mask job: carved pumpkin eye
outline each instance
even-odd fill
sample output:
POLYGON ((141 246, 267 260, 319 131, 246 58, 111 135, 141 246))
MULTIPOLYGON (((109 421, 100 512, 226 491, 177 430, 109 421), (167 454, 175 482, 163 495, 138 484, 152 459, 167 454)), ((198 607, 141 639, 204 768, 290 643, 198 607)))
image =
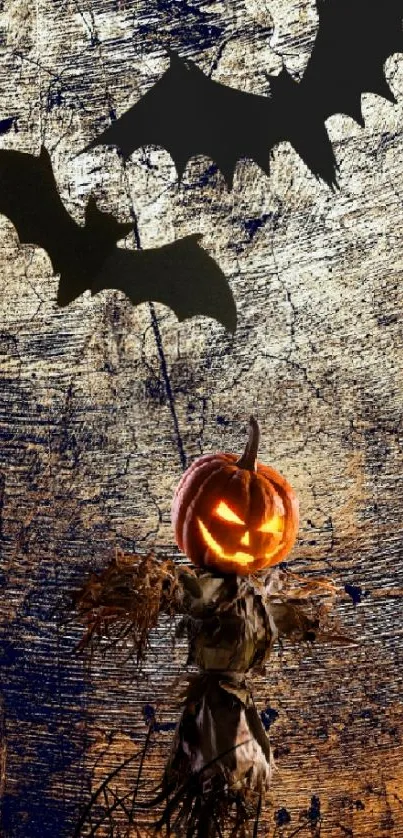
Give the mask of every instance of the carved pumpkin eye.
POLYGON ((258 528, 260 532, 276 534, 281 534, 284 529, 284 517, 279 515, 275 515, 258 528))
POLYGON ((220 501, 218 505, 214 508, 214 514, 218 517, 229 522, 236 523, 242 525, 246 523, 236 515, 224 501, 220 501))

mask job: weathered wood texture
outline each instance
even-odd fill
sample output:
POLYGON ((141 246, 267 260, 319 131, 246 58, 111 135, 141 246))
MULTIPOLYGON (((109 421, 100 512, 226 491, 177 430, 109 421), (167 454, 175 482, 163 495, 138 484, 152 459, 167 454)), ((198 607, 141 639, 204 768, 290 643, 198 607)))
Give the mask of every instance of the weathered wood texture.
MULTIPOLYGON (((276 150, 269 180, 250 162, 239 164, 231 194, 209 160, 192 160, 179 188, 171 159, 161 148, 136 152, 124 168, 114 149, 74 156, 107 122, 112 111, 120 114, 160 77, 168 62, 163 47, 172 46, 207 70, 216 62, 212 77, 245 89, 267 93, 266 71, 281 67, 281 56, 295 74, 304 68, 318 24, 314 0, 247 0, 234 2, 93 0, 8 0, 2 5, 0 66, 1 118, 16 114, 18 129, 1 138, 2 147, 38 153, 42 142, 49 148, 64 204, 80 222, 89 195, 126 222, 134 208, 143 247, 165 243, 190 232, 203 232, 204 244, 228 276, 238 307, 239 325, 233 338, 215 323, 200 317, 179 325, 173 313, 159 305, 133 308, 120 292, 105 292, 92 299, 86 294, 63 311, 56 308, 57 281, 44 250, 20 245, 12 223, 0 217, 2 390, 1 395, 1 706, 0 789, 2 793, 2 833, 7 838, 72 836, 80 811, 109 764, 116 764, 145 740, 144 703, 158 705, 160 721, 174 721, 178 713, 178 677, 185 657, 171 654, 166 622, 157 629, 145 676, 137 679, 124 647, 86 663, 74 652, 81 627, 64 622, 64 595, 91 570, 103 567, 117 548, 145 551, 154 546, 176 556, 170 525, 170 501, 185 460, 214 449, 242 451, 248 414, 256 414, 262 427, 261 459, 285 473, 300 496, 302 516, 300 538, 291 558, 297 572, 328 574, 341 585, 341 616, 358 641, 354 648, 331 646, 275 654, 266 676, 256 683, 256 701, 262 710, 267 703, 279 713, 271 729, 278 767, 267 817, 267 836, 312 835, 299 819, 314 794, 321 798, 322 836, 403 836, 402 701, 402 444, 403 96, 403 57, 391 56, 384 70, 398 101, 395 106, 369 94, 362 98, 366 129, 341 116, 328 121, 338 160, 340 190, 334 194, 312 177, 287 143, 276 150)), ((148 759, 155 779, 169 748, 169 733, 160 733, 148 759)))

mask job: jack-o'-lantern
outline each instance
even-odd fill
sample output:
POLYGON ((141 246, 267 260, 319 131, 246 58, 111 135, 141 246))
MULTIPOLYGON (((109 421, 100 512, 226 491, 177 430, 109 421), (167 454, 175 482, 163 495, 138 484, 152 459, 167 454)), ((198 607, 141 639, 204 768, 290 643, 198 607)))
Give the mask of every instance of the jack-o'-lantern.
POLYGON ((259 439, 259 427, 255 418, 251 416, 249 436, 244 453, 239 460, 235 454, 218 453, 201 456, 188 468, 179 483, 174 496, 172 510, 172 521, 178 546, 195 564, 223 573, 249 574, 278 563, 289 553, 296 539, 299 519, 297 499, 290 485, 284 477, 272 468, 256 461, 259 439))

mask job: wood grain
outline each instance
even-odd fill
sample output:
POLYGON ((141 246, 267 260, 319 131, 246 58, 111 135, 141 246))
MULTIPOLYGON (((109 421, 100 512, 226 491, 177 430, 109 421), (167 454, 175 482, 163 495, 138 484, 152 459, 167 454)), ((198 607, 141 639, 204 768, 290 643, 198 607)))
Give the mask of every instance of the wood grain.
MULTIPOLYGON (((334 194, 312 177, 287 143, 276 148, 269 180, 248 160, 239 164, 231 194, 208 159, 192 160, 179 188, 170 156, 161 149, 139 150, 124 167, 113 149, 76 157, 86 143, 149 88, 167 67, 166 45, 191 57, 217 80, 267 94, 265 71, 281 66, 282 57, 292 73, 304 70, 318 22, 313 1, 161 2, 157 0, 40 0, 35 4, 6 0, 0 12, 2 43, 0 58, 1 119, 16 114, 18 128, 1 138, 2 146, 37 153, 43 142, 50 152, 62 198, 69 212, 81 223, 89 195, 124 222, 135 212, 142 247, 155 246, 197 231, 228 277, 238 308, 238 329, 232 338, 216 323, 200 317, 179 325, 172 312, 158 304, 134 309, 119 291, 84 296, 62 311, 56 308, 57 281, 44 250, 20 244, 10 221, 0 218, 1 485, 1 673, 2 707, 0 769, 2 832, 6 838, 72 838, 81 811, 109 769, 136 752, 146 738, 143 705, 152 703, 161 722, 174 722, 179 714, 180 675, 184 671, 185 649, 173 654, 166 620, 156 628, 145 673, 138 679, 124 646, 84 661, 76 652, 81 629, 68 610, 69 591, 93 570, 105 566, 116 549, 146 551, 155 546, 170 556, 177 556, 170 524, 170 501, 184 464, 201 453, 218 450, 242 452, 248 415, 255 413, 263 430, 260 458, 285 474, 299 495, 302 522, 292 561, 297 573, 330 575, 340 587, 339 615, 357 639, 357 646, 277 650, 265 676, 255 681, 257 707, 269 705, 279 713, 270 730, 278 767, 265 817, 265 835, 275 838, 320 834, 309 815, 312 796, 320 797, 321 838, 403 836, 402 709, 402 423, 403 117, 403 57, 391 56, 384 69, 398 104, 364 95, 365 129, 341 116, 328 120, 339 166, 339 191, 334 194)), ((168 753, 171 733, 160 732, 149 750, 146 775, 154 786, 168 753)), ((139 766, 134 759, 117 781, 120 791, 130 788, 139 766)))

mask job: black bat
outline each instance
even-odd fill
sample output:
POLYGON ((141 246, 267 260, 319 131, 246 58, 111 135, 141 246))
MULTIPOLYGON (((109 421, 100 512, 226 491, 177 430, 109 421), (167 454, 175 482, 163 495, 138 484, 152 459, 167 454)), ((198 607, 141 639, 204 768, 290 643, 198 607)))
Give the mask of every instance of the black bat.
POLYGON ((100 144, 117 146, 126 160, 136 148, 150 144, 164 147, 172 156, 180 179, 190 158, 200 153, 214 160, 231 188, 236 163, 242 158, 251 158, 269 175, 270 152, 280 141, 288 140, 315 176, 335 187, 337 165, 325 124, 326 118, 337 113, 348 115, 362 125, 361 94, 371 92, 396 102, 385 80, 383 65, 390 54, 403 51, 402 17, 403 11, 401 0, 316 0, 319 18, 318 32, 304 76, 298 83, 284 68, 278 76, 268 76, 271 95, 267 97, 239 91, 211 80, 190 61, 184 61, 171 52, 170 67, 160 79, 141 99, 87 146, 85 152, 100 144))
POLYGON ((157 248, 138 250, 120 248, 115 245, 133 230, 133 224, 121 224, 110 214, 99 210, 91 197, 85 210, 85 226, 78 225, 68 213, 60 198, 47 151, 43 147, 39 157, 16 151, 0 151, 0 213, 6 215, 15 226, 21 242, 40 246, 48 252, 55 273, 60 274, 57 302, 59 306, 66 306, 88 289, 94 294, 104 289, 122 290, 135 305, 147 301, 161 302, 172 309, 180 321, 198 314, 213 317, 234 333, 236 326, 236 310, 234 300, 225 276, 215 261, 199 244, 203 236, 196 234, 157 248))

